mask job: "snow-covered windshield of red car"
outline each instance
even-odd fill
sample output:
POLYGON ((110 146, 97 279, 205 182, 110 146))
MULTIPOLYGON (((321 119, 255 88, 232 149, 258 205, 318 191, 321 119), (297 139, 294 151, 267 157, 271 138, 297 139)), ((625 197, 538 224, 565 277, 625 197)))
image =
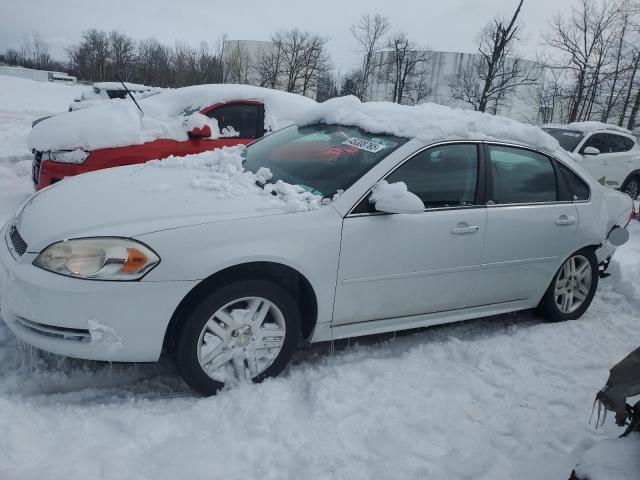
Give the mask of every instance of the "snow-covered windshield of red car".
POLYGON ((379 162, 408 140, 388 135, 371 134, 355 127, 319 124, 302 127, 293 126, 270 135, 248 146, 245 153, 244 168, 255 172, 264 167, 268 168, 273 175, 272 182, 279 180, 292 184, 296 184, 312 192, 327 197, 347 189, 379 162))

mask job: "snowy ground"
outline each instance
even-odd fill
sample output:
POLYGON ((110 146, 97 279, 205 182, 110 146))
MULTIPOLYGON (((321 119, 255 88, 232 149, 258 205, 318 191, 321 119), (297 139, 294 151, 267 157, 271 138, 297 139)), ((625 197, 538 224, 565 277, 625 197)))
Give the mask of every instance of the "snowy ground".
MULTIPOLYGON (((0 323, 0 479, 50 479, 239 479, 378 479, 565 479, 584 452, 597 442, 620 434, 610 416, 604 428, 596 431, 589 421, 594 394, 605 382, 610 367, 638 345, 640 336, 640 223, 633 223, 631 241, 616 254, 611 277, 602 281, 592 307, 580 321, 550 325, 528 314, 510 315, 427 329, 396 336, 380 336, 336 344, 333 354, 329 345, 318 345, 300 353, 282 377, 257 385, 242 385, 206 399, 195 396, 184 387, 167 359, 148 365, 103 364, 60 358, 20 346, 7 328, 0 323)), ((32 119, 65 108, 78 91, 54 89, 48 84, 8 86, 0 76, 0 223, 30 194, 30 163, 24 140, 32 119), (28 92, 50 87, 47 102, 28 92)))

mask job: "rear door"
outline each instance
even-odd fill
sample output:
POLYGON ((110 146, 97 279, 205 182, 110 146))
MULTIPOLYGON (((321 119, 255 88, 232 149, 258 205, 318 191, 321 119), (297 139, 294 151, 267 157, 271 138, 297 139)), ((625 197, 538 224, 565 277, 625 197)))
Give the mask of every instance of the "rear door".
POLYGON ((578 212, 573 202, 562 195, 560 175, 554 160, 540 153, 523 148, 488 144, 486 148, 488 187, 487 221, 485 247, 479 279, 471 303, 475 305, 493 304, 525 300, 537 297, 544 291, 563 260, 576 249, 577 239, 578 212))
POLYGON ((178 144, 179 155, 184 155, 197 153, 227 146, 232 146, 240 144, 247 144, 264 135, 264 107, 262 103, 249 101, 245 102, 232 102, 219 105, 203 110, 204 115, 217 120, 222 137, 215 139, 192 138, 178 144))
POLYGON ((608 172, 607 181, 616 182, 613 186, 617 188, 621 188, 625 181, 632 172, 640 167, 639 152, 633 149, 635 143, 630 138, 608 132, 607 136, 608 172))

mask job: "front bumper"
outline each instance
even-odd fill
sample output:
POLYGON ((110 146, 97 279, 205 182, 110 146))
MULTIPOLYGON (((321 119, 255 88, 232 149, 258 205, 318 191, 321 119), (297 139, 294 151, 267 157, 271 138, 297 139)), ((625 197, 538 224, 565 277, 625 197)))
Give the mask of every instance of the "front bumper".
POLYGON ((43 270, 31 265, 37 254, 28 252, 16 259, 10 252, 5 239, 6 227, 0 233, 0 315, 19 339, 37 348, 57 354, 84 359, 133 362, 157 361, 161 353, 165 332, 172 314, 186 294, 196 285, 198 281, 176 281, 156 282, 152 281, 120 282, 95 281, 69 278, 43 270))

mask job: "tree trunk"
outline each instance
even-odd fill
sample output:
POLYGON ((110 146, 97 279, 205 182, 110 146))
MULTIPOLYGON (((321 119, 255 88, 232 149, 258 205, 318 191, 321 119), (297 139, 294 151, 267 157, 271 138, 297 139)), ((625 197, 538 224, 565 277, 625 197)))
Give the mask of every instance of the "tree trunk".
POLYGON ((635 124, 637 115, 640 108, 640 89, 638 89, 633 106, 631 110, 631 111, 628 122, 627 127, 629 130, 633 130, 635 128, 635 124))

